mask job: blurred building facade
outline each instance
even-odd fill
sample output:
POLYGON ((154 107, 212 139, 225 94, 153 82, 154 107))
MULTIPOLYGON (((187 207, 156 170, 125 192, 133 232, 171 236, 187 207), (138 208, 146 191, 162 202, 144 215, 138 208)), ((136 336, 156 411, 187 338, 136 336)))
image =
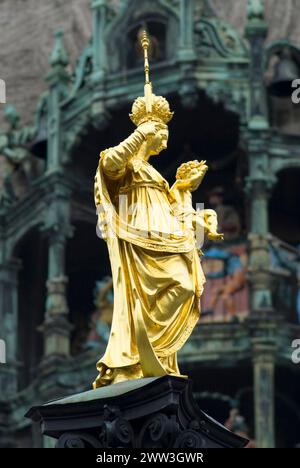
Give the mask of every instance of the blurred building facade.
POLYGON ((196 201, 217 210, 225 242, 217 245, 205 244, 202 261, 207 280, 202 302, 202 316, 191 338, 180 353, 180 368, 193 379, 195 396, 204 410, 232 429, 249 436, 257 447, 293 447, 300 441, 299 365, 293 361, 293 341, 300 338, 299 267, 300 217, 298 200, 300 193, 300 159, 298 151, 300 140, 300 105, 292 102, 292 80, 299 78, 300 49, 289 39, 266 41, 269 26, 262 0, 250 0, 244 13, 242 33, 219 17, 216 4, 207 0, 91 0, 91 34, 74 67, 70 66, 62 30, 57 31, 46 77, 47 88, 37 99, 35 117, 25 125, 10 102, 5 108, 6 129, 0 132, 0 337, 6 341, 6 364, 0 364, 0 446, 46 446, 49 442, 23 417, 28 408, 48 400, 89 389, 96 373, 95 362, 104 350, 111 321, 113 297, 109 261, 105 243, 96 236, 96 217, 92 189, 100 150, 117 144, 133 130, 128 115, 132 101, 143 92, 143 61, 138 39, 141 28, 147 28, 151 41, 151 72, 155 93, 167 96, 175 115, 170 125, 169 148, 153 163, 170 182, 179 164, 190 159, 206 159, 210 168, 207 178, 195 195, 196 201))

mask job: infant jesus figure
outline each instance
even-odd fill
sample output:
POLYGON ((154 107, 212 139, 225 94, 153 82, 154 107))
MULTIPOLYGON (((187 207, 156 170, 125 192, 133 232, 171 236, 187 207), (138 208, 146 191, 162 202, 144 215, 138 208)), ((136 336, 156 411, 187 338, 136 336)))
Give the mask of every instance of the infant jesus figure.
POLYGON ((177 169, 176 180, 170 191, 172 196, 172 207, 177 218, 181 224, 183 229, 193 230, 196 235, 196 242, 199 250, 203 243, 205 235, 211 241, 224 240, 224 235, 217 232, 218 225, 216 212, 211 209, 205 209, 195 210, 192 205, 192 192, 198 189, 208 169, 205 161, 194 160, 184 163, 177 169))

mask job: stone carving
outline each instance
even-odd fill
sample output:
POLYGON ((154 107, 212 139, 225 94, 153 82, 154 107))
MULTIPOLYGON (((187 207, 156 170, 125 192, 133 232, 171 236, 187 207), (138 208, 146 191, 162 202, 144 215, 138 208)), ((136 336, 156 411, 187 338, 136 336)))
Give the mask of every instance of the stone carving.
POLYGON ((33 180, 42 174, 44 167, 44 162, 31 154, 28 148, 28 144, 32 139, 36 132, 35 127, 21 127, 19 115, 16 110, 12 105, 5 106, 5 117, 9 127, 8 132, 0 134, 0 197, 2 201, 9 204, 23 196, 30 186, 33 180))
POLYGON ((209 19, 202 19, 195 23, 195 44, 197 52, 200 57, 211 58, 221 57, 226 58, 234 57, 247 58, 248 54, 247 50, 243 42, 235 30, 225 22, 215 18, 211 18, 209 19))

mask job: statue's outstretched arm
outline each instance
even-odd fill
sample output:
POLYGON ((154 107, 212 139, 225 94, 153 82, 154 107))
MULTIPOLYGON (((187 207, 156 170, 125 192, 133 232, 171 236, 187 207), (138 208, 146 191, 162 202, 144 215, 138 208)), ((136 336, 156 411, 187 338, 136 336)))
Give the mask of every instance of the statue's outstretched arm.
POLYGON ((137 128, 130 136, 118 145, 114 147, 105 150, 100 153, 101 164, 105 175, 114 180, 121 178, 125 173, 127 168, 127 164, 131 157, 137 153, 145 139, 144 133, 137 128))
POLYGON ((213 241, 224 240, 224 235, 217 232, 218 226, 217 214, 214 210, 210 209, 204 209, 199 211, 195 211, 194 219, 193 221, 194 229, 201 228, 199 229, 204 229, 205 234, 209 240, 213 241))

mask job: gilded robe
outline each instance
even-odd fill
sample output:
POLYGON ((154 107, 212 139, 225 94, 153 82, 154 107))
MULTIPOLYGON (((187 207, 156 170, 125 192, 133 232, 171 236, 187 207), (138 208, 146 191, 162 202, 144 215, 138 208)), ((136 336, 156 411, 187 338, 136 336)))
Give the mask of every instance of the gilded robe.
POLYGON ((97 363, 99 374, 94 384, 95 388, 103 385, 133 378, 170 374, 180 375, 177 363, 177 352, 187 340, 199 318, 200 308, 200 298, 203 288, 204 278, 192 230, 183 230, 172 208, 172 198, 167 181, 146 161, 135 157, 144 139, 143 133, 136 129, 134 133, 117 147, 110 148, 100 153, 100 159, 95 179, 95 201, 98 213, 98 225, 107 244, 111 263, 114 292, 114 307, 111 331, 105 354, 97 363))

